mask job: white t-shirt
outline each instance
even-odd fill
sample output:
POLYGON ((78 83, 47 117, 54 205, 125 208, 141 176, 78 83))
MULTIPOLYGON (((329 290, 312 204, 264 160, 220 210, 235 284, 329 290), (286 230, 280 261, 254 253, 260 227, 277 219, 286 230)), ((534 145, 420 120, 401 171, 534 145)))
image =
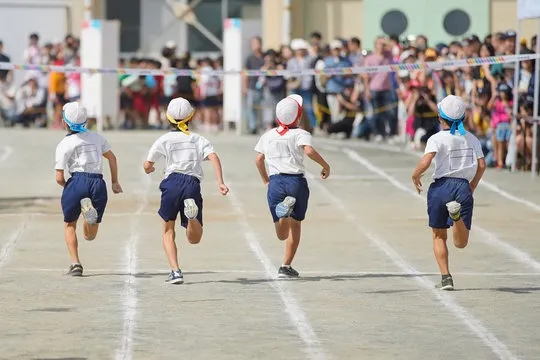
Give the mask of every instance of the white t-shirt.
POLYGON ((473 135, 468 132, 462 136, 457 133, 453 135, 447 130, 442 130, 429 138, 425 150, 425 154, 430 153, 436 153, 434 158, 435 166, 434 179, 438 179, 444 177, 463 178, 470 182, 474 177, 476 173, 479 159, 484 157, 480 141, 473 135))
POLYGON ((301 174, 305 173, 305 168, 303 163, 304 155, 303 146, 312 146, 312 137, 310 133, 302 129, 290 129, 282 136, 278 133, 276 127, 261 136, 254 150, 265 155, 265 160, 268 165, 269 175, 273 175, 281 173, 288 174, 301 174))
POLYGON ((95 132, 88 131, 83 133, 77 133, 66 136, 58 145, 56 149, 55 166, 55 170, 66 170, 71 174, 75 172, 82 172, 102 174, 102 155, 110 150, 111 146, 105 138, 99 134, 95 132))
POLYGON ((207 139, 197 134, 192 133, 189 135, 179 131, 171 131, 161 136, 155 141, 150 150, 147 157, 147 161, 151 162, 155 162, 164 156, 166 164, 165 178, 172 173, 180 173, 196 177, 201 181, 204 175, 202 167, 202 162, 207 159, 209 155, 215 152, 213 147, 207 139))
POLYGON ((204 66, 206 67, 201 68, 201 74, 199 80, 199 85, 201 92, 202 97, 211 97, 219 95, 220 87, 220 80, 218 76, 211 74, 211 71, 213 71, 213 68, 209 66, 204 66))

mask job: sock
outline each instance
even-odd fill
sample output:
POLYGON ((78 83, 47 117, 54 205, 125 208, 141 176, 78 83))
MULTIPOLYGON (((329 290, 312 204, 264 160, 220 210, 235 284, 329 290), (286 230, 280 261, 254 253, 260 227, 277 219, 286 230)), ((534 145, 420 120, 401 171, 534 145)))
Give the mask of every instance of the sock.
POLYGON ((290 265, 283 265, 280 267, 289 268, 292 266, 290 265))
POLYGON ((459 221, 461 219, 461 215, 459 211, 458 213, 454 214, 450 214, 450 218, 455 222, 459 221))

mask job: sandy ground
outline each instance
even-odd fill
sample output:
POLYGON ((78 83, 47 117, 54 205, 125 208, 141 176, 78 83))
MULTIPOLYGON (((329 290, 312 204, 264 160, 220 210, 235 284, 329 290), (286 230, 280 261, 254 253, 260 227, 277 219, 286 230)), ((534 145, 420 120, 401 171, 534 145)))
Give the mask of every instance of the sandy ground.
POLYGON ((107 211, 97 239, 92 243, 81 241, 80 250, 86 277, 72 278, 63 275, 70 262, 63 239, 59 188, 54 181, 54 150, 62 132, 0 130, 0 359, 287 359, 539 359, 540 351, 538 325, 540 318, 538 275, 540 271, 539 227, 540 223, 540 179, 535 181, 528 175, 489 170, 477 194, 471 244, 464 250, 451 249, 451 269, 458 292, 442 293, 433 288, 439 277, 432 252, 424 198, 415 196, 409 177, 418 157, 393 147, 365 145, 356 141, 316 140, 316 145, 332 166, 332 177, 324 182, 318 178, 318 166, 309 162, 310 205, 295 265, 302 279, 281 282, 274 279, 282 258, 283 244, 275 238, 264 191, 253 162, 255 138, 222 134, 209 137, 222 158, 231 196, 220 196, 211 167, 205 166, 204 201, 205 235, 200 245, 189 245, 178 230, 181 265, 187 282, 179 287, 165 284, 168 269, 161 245, 161 227, 158 215, 160 174, 144 175, 141 166, 147 150, 159 132, 106 133, 118 157, 124 194, 110 195, 107 211))

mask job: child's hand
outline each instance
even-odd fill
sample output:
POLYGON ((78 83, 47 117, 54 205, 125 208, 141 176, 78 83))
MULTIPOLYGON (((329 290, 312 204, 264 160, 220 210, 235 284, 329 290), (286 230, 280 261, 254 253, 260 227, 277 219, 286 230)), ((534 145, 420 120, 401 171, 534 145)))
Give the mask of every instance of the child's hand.
POLYGON ((326 167, 328 168, 323 168, 321 171, 321 178, 323 179, 327 179, 329 177, 330 173, 330 167, 326 167))
POLYGON ((121 185, 118 183, 112 183, 112 187, 113 193, 117 194, 119 193, 123 193, 123 191, 121 185))
POLYGON ((224 184, 219 184, 219 190, 222 195, 227 195, 228 191, 229 193, 229 188, 224 184))
POLYGON ((412 179, 418 193, 419 195, 423 190, 421 180, 421 176, 416 177, 414 175, 412 179))

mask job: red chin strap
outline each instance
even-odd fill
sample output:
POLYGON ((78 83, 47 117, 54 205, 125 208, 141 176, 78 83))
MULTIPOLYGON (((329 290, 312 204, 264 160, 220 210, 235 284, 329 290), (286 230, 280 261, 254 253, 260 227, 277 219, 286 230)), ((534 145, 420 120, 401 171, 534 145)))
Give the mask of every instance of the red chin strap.
POLYGON ((282 136, 289 131, 291 125, 293 125, 297 123, 302 115, 302 108, 298 102, 295 101, 297 100, 291 99, 297 103, 298 109, 296 117, 294 121, 294 122, 289 125, 286 125, 282 123, 279 119, 276 119, 278 126, 276 130, 280 136, 282 136))

